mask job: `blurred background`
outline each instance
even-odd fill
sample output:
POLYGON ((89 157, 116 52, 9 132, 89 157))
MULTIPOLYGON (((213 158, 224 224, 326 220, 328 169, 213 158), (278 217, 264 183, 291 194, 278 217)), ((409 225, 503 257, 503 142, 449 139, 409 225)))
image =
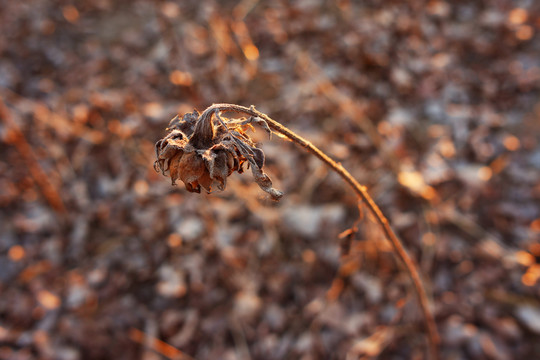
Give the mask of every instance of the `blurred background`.
POLYGON ((190 194, 153 170, 154 145, 173 116, 221 102, 252 105, 306 137, 344 165, 371 193, 422 270, 441 335, 441 354, 444 359, 540 359, 540 181, 540 4, 534 0, 464 1, 270 1, 89 1, 1 0, 0 5, 0 359, 383 359, 425 359, 426 335, 411 283, 372 218, 360 210, 352 191, 316 159, 275 136, 269 141, 261 129, 254 133, 267 155, 266 171, 286 195, 280 203, 270 203, 248 173, 231 177, 224 193, 190 194))

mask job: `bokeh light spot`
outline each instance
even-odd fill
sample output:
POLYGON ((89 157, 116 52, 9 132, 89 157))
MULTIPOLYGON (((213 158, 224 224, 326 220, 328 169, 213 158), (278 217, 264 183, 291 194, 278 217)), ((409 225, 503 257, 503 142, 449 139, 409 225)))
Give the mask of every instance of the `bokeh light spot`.
POLYGON ((57 308, 61 305, 61 301, 59 297, 52 293, 46 290, 40 290, 37 297, 40 304, 45 308, 49 310, 52 310, 57 308))
POLYGON ((77 22, 78 21, 80 16, 79 12, 75 6, 71 5, 67 5, 62 8, 62 13, 65 19, 69 22, 73 24, 77 22))
POLYGON ((510 151, 514 151, 518 150, 520 146, 520 142, 518 138, 512 135, 507 135, 503 141, 503 144, 506 149, 510 151))
POLYGON ((483 181, 487 181, 491 179, 492 175, 492 171, 490 167, 484 166, 479 169, 477 175, 479 179, 483 181))
POLYGON ((531 39, 534 34, 534 31, 532 27, 528 25, 523 25, 518 28, 516 32, 516 37, 520 40, 525 41, 531 39))
POLYGON ((15 245, 10 248, 8 252, 8 255, 11 260, 16 262, 22 260, 25 256, 25 251, 23 247, 19 245, 15 245))
POLYGON ((508 19, 510 23, 516 25, 523 24, 528 18, 528 14, 526 10, 521 8, 516 8, 509 12, 508 19))
POLYGON ((244 48, 243 50, 245 55, 248 60, 254 60, 258 59, 259 55, 259 51, 256 46, 255 46, 252 44, 247 44, 244 48))
POLYGON ((529 253, 525 251, 519 251, 517 252, 516 253, 516 257, 519 264, 526 266, 530 266, 535 263, 535 258, 529 253))
POLYGON ((170 82, 174 84, 174 85, 183 86, 188 86, 192 85, 192 77, 190 73, 177 70, 175 70, 170 74, 169 78, 170 82))

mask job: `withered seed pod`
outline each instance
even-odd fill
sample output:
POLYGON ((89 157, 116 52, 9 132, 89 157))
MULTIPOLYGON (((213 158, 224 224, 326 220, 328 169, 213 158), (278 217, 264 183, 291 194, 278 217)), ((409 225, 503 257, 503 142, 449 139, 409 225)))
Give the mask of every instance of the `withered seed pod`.
MULTIPOLYGON (((273 188, 270 178, 263 172, 264 160, 264 154, 262 150, 257 148, 246 132, 253 119, 228 119, 221 116, 218 110, 206 111, 201 114, 196 111, 185 114, 181 119, 177 116, 171 120, 167 129, 169 133, 155 144, 156 158, 154 168, 166 176, 170 176, 173 186, 178 178, 183 181, 188 191, 200 193, 202 186, 209 194, 212 190, 212 186, 216 183, 219 190, 225 190, 227 177, 235 171, 241 174, 247 161, 247 167, 251 167, 256 183, 275 200, 279 200, 283 193, 273 188), (214 124, 213 120, 214 115, 218 123, 214 124)), ((269 131, 266 125, 265 129, 269 131)))

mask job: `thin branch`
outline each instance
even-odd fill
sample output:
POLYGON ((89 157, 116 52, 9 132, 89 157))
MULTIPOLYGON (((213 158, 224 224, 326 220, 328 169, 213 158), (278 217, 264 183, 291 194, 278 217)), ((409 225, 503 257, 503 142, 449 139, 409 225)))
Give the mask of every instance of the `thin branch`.
POLYGON ((400 259, 413 283, 418 298, 419 304, 424 316, 426 329, 428 334, 430 359, 438 359, 438 350, 439 336, 433 314, 430 308, 429 301, 418 270, 417 266, 408 254, 403 245, 390 226, 387 219, 368 193, 366 187, 358 183, 353 177, 341 164, 336 162, 324 153, 313 144, 271 118, 265 114, 258 111, 252 106, 249 108, 243 106, 232 104, 214 104, 206 109, 201 117, 210 114, 215 111, 226 111, 246 114, 251 116, 258 117, 266 121, 269 127, 273 130, 284 135, 297 144, 305 148, 320 159, 346 181, 363 201, 374 216, 384 232, 385 236, 392 245, 397 256, 400 259))

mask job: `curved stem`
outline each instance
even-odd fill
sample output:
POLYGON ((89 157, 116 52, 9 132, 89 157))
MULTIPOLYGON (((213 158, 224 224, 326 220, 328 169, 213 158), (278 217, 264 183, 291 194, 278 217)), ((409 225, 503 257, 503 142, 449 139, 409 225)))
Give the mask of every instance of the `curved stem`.
POLYGON ((416 265, 410 257, 404 247, 402 243, 391 228, 387 219, 368 193, 366 187, 358 183, 353 177, 341 164, 336 162, 311 143, 263 113, 256 110, 253 106, 249 108, 243 106, 232 104, 214 104, 205 110, 203 114, 214 110, 242 113, 263 119, 271 129, 284 135, 297 144, 305 148, 320 159, 346 181, 363 201, 374 216, 384 232, 385 236, 392 245, 396 255, 400 259, 413 283, 418 300, 424 316, 426 328, 428 334, 430 358, 434 359, 438 359, 438 349, 439 337, 435 321, 429 305, 429 301, 416 265))

